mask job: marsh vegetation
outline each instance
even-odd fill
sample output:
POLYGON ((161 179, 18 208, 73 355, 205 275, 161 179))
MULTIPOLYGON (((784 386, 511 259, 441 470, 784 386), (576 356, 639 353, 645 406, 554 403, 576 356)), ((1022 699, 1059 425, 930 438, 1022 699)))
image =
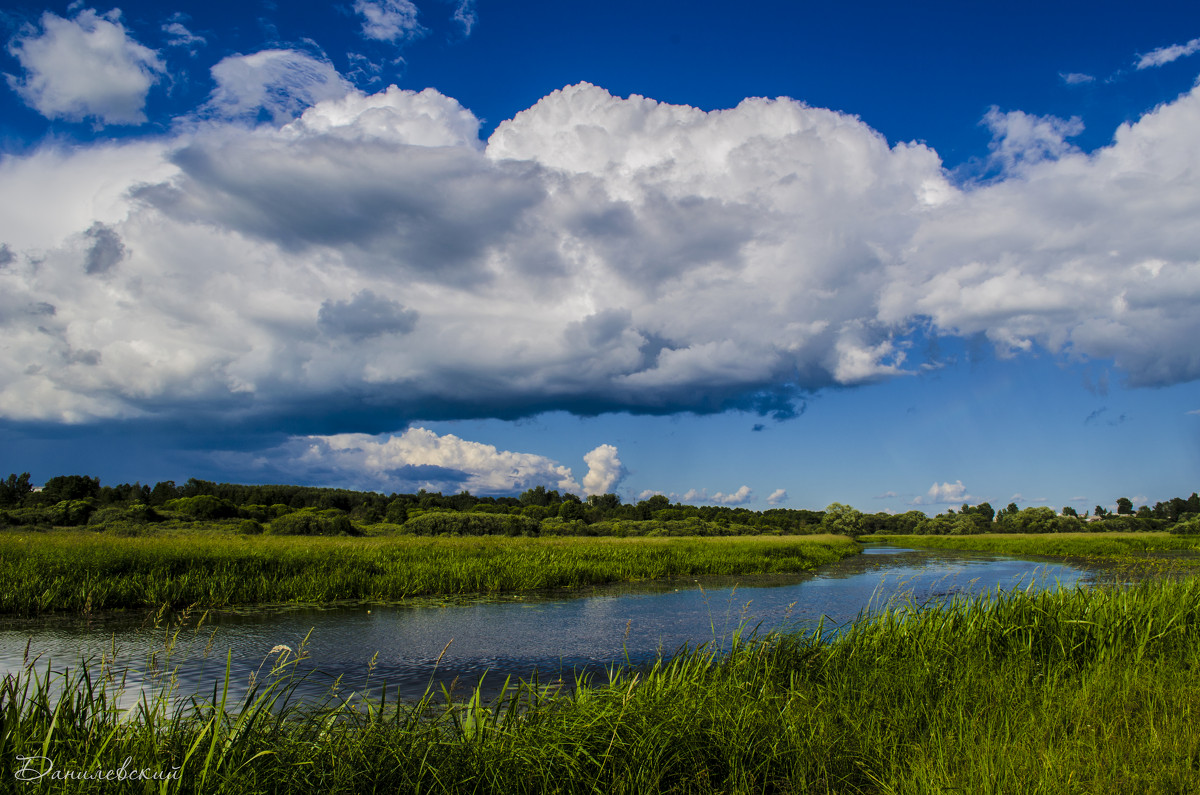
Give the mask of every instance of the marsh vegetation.
POLYGON ((393 601, 415 596, 572 588, 610 582, 702 575, 792 572, 807 570, 859 552, 853 540, 840 536, 696 538, 583 538, 435 537, 393 536, 374 538, 267 536, 194 534, 117 537, 88 533, 57 531, 45 533, 8 532, 0 535, 0 613, 30 616, 53 611, 85 612, 115 609, 203 608, 287 602, 393 601))
MULTIPOLYGON (((115 708, 119 680, 80 673, 40 672, 36 665, 5 681, 0 696, 0 776, 12 783, 18 758, 31 757, 27 776, 46 769, 48 755, 57 771, 117 770, 128 757, 136 769, 179 772, 163 791, 207 793, 296 792, 702 792, 1005 792, 1188 792, 1200 775, 1200 687, 1193 673, 1200 664, 1200 580, 1150 582, 1127 589, 1009 592, 926 605, 901 605, 859 620, 832 639, 816 633, 741 637, 724 653, 700 646, 638 668, 614 671, 611 682, 560 688, 534 682, 510 683, 498 697, 450 700, 433 688, 415 703, 332 693, 322 704, 290 699, 296 677, 292 650, 273 651, 257 684, 242 698, 233 700, 220 682, 205 699, 145 699, 130 713, 115 708)), ((106 782, 76 782, 71 792, 113 792, 106 782)), ((156 784, 130 785, 126 791, 156 791, 156 784)), ((42 791, 58 791, 47 775, 42 791)))

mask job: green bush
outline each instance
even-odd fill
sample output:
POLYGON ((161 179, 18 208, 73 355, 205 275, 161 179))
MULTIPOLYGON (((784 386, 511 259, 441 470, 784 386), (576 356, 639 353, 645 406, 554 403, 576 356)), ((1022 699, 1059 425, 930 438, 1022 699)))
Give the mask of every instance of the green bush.
POLYGON ((87 522, 88 526, 97 530, 108 530, 114 524, 133 525, 143 525, 158 521, 162 518, 153 508, 140 502, 135 502, 125 506, 114 505, 98 509, 91 514, 87 522))
POLYGON ((44 509, 43 513, 46 521, 53 525, 60 526, 79 526, 87 524, 90 517, 97 507, 94 502, 87 500, 64 500, 44 509))
POLYGON ((540 535, 541 524, 538 520, 522 515, 511 514, 507 515, 471 512, 465 513, 429 512, 411 518, 403 524, 405 532, 418 535, 434 535, 451 534, 481 536, 486 535, 505 535, 509 536, 530 535, 540 535))
POLYGON ((1171 534, 1188 535, 1195 535, 1200 534, 1200 517, 1194 517, 1188 520, 1179 522, 1170 528, 1171 534))
POLYGON ((165 508, 195 520, 211 520, 237 517, 239 513, 238 508, 232 502, 209 495, 198 495, 191 497, 177 498, 166 502, 165 508))
POLYGON ((270 523, 267 532, 276 535, 305 535, 320 536, 343 535, 361 535, 344 512, 336 509, 319 510, 311 508, 306 508, 276 518, 270 523))
POLYGON ((243 519, 238 526, 238 532, 245 535, 256 535, 261 534, 265 531, 263 526, 257 519, 243 519))

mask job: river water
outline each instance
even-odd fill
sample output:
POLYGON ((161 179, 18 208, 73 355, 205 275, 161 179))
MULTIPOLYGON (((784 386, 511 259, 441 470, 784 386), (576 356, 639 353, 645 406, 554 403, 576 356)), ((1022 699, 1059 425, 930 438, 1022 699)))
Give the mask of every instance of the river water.
POLYGON ((1023 559, 985 553, 876 547, 812 573, 675 580, 597 587, 557 594, 416 600, 402 604, 235 610, 161 620, 124 616, 32 622, 9 620, 0 626, 0 675, 18 672, 33 658, 38 671, 76 666, 83 660, 127 673, 126 690, 134 695, 173 674, 178 694, 211 696, 229 668, 231 699, 244 691, 253 674, 261 678, 280 657, 279 646, 308 654, 302 665, 310 674, 298 688, 304 695, 324 695, 339 676, 341 693, 374 691, 385 681, 389 692, 411 698, 443 685, 460 694, 483 680, 485 692, 496 692, 508 676, 548 683, 585 671, 602 681, 613 664, 641 664, 689 645, 727 648, 735 632, 814 629, 820 621, 831 631, 871 609, 907 600, 919 603, 953 594, 976 594, 1001 589, 1088 585, 1111 581, 1111 571, 1085 562, 1023 559))

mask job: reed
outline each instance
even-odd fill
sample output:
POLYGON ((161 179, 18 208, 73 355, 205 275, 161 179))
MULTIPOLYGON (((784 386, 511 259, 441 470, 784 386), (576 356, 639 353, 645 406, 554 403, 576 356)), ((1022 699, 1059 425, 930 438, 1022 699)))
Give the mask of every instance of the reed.
POLYGON ((53 611, 86 612, 121 608, 208 607, 294 602, 391 601, 414 596, 571 588, 611 582, 684 576, 791 572, 805 570, 858 553, 859 547, 849 538, 837 536, 698 538, 424 538, 407 536, 368 538, 197 535, 114 537, 89 533, 0 533, 0 613, 31 616, 53 611))
POLYGON ((1028 554, 1061 556, 1118 558, 1152 553, 1200 551, 1200 536, 1176 535, 1164 532, 1133 533, 1119 532, 1098 533, 998 534, 933 536, 929 535, 881 535, 862 536, 861 540, 913 547, 955 549, 1013 554, 1028 554))
POLYGON ((118 715, 105 689, 82 673, 38 675, 33 668, 4 682, 0 698, 0 766, 0 781, 12 782, 16 757, 46 757, 60 770, 115 770, 127 756, 138 770, 179 772, 178 778, 120 790, 101 782, 74 782, 68 791, 31 781, 23 791, 220 793, 322 792, 455 793, 773 793, 796 792, 889 793, 1106 793, 1194 791, 1200 776, 1200 580, 1146 582, 1126 589, 1009 592, 924 606, 899 604, 830 634, 740 636, 724 654, 707 647, 684 650, 643 669, 616 670, 604 686, 582 680, 557 694, 533 683, 508 684, 499 698, 453 701, 431 691, 415 703, 333 696, 319 704, 294 702, 294 656, 272 659, 273 672, 236 704, 227 703, 227 689, 171 706, 164 700, 118 715), (58 699, 49 696, 55 676, 67 677, 58 699))

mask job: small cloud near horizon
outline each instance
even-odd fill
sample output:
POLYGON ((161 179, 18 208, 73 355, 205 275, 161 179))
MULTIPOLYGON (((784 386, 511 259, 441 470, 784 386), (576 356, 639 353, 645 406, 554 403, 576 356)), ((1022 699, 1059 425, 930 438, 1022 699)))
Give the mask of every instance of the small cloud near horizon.
POLYGON ((916 497, 910 504, 915 505, 929 505, 954 504, 973 501, 975 497, 968 493, 960 479, 953 483, 947 482, 940 483, 935 482, 924 497, 920 496, 916 497))

